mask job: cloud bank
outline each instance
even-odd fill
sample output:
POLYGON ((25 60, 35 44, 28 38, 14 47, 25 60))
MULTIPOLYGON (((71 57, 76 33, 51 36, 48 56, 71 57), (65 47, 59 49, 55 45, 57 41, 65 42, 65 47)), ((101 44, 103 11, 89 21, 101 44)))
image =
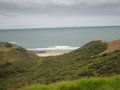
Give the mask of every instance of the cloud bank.
POLYGON ((120 0, 0 0, 0 28, 24 28, 24 27, 28 28, 37 27, 35 28, 52 27, 65 27, 84 26, 93 26, 112 25, 120 25, 120 0))

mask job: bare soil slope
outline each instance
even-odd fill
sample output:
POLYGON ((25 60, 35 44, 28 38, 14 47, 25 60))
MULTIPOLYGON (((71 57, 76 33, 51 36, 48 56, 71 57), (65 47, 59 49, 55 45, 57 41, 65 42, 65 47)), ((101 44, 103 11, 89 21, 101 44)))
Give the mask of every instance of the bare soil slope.
POLYGON ((103 52, 99 54, 102 55, 106 53, 110 53, 116 51, 116 50, 120 50, 120 39, 116 39, 118 40, 114 40, 110 42, 104 42, 108 44, 107 47, 107 49, 103 52))

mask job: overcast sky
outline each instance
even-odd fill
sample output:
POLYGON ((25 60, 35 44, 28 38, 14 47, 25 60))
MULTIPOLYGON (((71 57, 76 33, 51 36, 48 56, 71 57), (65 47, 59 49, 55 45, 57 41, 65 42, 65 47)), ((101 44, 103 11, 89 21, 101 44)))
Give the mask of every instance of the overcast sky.
POLYGON ((17 28, 40 28, 59 27, 74 27, 93 26, 107 26, 112 25, 112 26, 116 25, 120 25, 120 0, 0 0, 0 29, 17 28))

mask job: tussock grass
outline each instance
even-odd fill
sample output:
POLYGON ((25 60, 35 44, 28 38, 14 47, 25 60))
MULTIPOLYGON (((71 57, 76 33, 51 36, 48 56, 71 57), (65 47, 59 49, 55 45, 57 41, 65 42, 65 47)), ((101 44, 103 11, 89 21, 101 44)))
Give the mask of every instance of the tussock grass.
POLYGON ((102 78, 104 77, 98 78, 83 78, 79 80, 69 81, 64 81, 52 84, 46 85, 35 84, 35 85, 24 87, 18 90, 120 90, 120 76, 112 76, 114 77, 106 78, 108 77, 104 78, 106 77, 102 78))

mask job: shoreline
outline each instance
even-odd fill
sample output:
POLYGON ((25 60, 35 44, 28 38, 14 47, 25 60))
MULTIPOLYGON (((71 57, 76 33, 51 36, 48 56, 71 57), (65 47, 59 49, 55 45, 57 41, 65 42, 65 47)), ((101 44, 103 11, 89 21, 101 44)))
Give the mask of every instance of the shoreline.
POLYGON ((42 57, 55 56, 64 55, 62 54, 68 53, 79 48, 79 47, 63 46, 56 46, 54 47, 42 48, 28 49, 30 51, 34 52, 37 56, 42 57))
POLYGON ((38 56, 41 57, 56 56, 63 55, 63 54, 68 53, 74 50, 29 50, 33 52, 38 56))

